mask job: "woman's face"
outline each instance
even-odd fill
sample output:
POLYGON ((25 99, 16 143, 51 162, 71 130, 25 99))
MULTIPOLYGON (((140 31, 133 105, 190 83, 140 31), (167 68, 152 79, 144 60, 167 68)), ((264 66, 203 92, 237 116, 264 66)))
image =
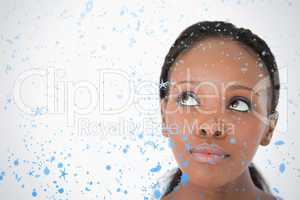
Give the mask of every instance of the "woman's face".
POLYGON ((170 130, 163 134, 170 139, 175 158, 182 171, 188 175, 188 181, 199 186, 209 188, 221 186, 235 179, 247 169, 262 139, 269 129, 268 123, 264 121, 270 108, 270 91, 269 86, 270 82, 268 73, 257 55, 252 51, 239 43, 228 38, 215 38, 211 37, 199 42, 178 57, 172 67, 169 78, 170 82, 168 99, 161 101, 162 114, 164 125, 170 130), (197 153, 197 145, 206 143, 216 145, 224 150, 220 153, 230 154, 225 158, 212 159, 211 155, 197 153), (217 133, 216 129, 222 132, 217 133))

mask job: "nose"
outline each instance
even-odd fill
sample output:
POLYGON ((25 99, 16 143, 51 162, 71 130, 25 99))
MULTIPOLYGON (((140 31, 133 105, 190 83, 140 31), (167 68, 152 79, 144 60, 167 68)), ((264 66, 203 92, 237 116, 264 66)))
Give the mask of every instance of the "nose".
POLYGON ((196 136, 200 137, 201 138, 214 138, 219 139, 224 138, 227 136, 227 132, 228 130, 226 124, 222 121, 219 120, 218 122, 210 123, 206 123, 202 124, 198 130, 196 130, 196 136))

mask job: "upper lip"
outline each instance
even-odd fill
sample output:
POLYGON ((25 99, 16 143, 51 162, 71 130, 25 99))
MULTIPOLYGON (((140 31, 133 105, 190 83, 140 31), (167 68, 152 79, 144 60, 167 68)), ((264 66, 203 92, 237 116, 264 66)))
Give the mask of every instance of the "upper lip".
POLYGON ((215 144, 202 143, 204 144, 200 144, 192 147, 191 146, 190 153, 203 153, 212 154, 220 156, 230 155, 228 154, 219 146, 215 144))

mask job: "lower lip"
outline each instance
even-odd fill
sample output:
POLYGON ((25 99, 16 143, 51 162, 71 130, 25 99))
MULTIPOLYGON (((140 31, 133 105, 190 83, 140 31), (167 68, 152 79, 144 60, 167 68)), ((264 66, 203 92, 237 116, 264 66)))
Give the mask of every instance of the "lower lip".
POLYGON ((191 153, 193 159, 197 161, 197 162, 209 164, 216 164, 222 160, 226 159, 226 156, 224 159, 224 157, 219 155, 213 154, 202 153, 194 152, 195 153, 191 153))

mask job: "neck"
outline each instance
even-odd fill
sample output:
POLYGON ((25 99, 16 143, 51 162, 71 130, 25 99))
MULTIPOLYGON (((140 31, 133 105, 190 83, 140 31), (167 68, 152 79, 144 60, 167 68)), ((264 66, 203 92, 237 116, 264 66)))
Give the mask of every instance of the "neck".
POLYGON ((257 195, 261 192, 254 184, 251 177, 249 170, 245 170, 240 176, 233 181, 227 184, 220 187, 214 188, 205 188, 190 182, 185 185, 180 185, 178 190, 174 191, 171 195, 179 199, 187 199, 185 200, 194 199, 201 199, 218 200, 223 199, 221 200, 244 199, 246 197, 250 199, 256 199, 257 195))

